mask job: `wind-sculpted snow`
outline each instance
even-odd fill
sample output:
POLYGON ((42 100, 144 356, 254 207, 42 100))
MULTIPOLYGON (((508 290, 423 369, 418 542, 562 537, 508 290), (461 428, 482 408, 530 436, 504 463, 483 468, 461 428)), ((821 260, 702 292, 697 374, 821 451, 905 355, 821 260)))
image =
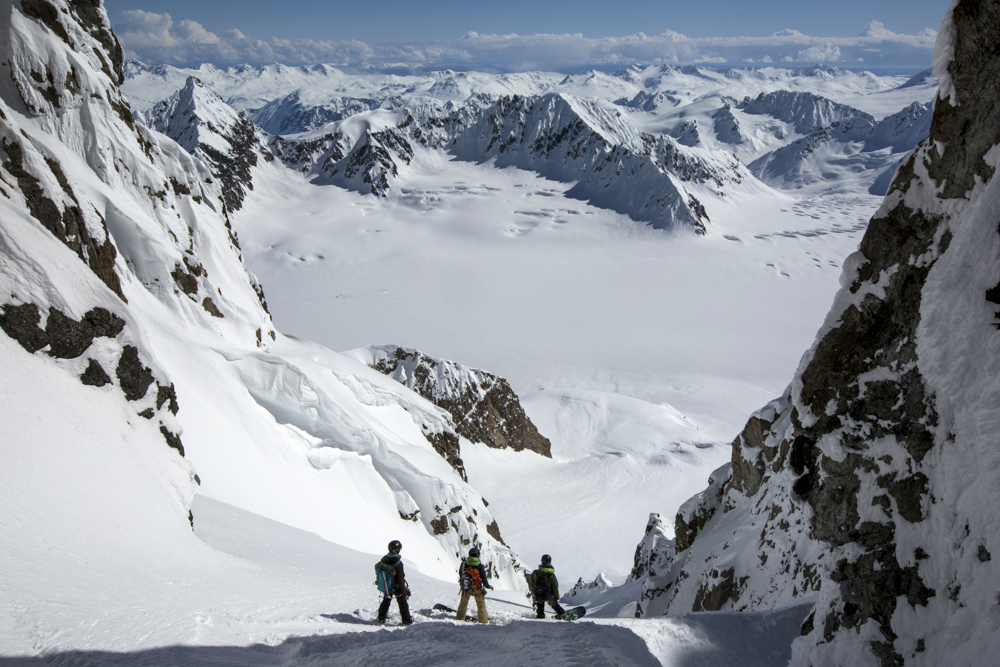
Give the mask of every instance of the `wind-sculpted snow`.
MULTIPOLYGON (((1000 3, 957 0, 948 12, 954 39, 940 46, 953 51, 940 59, 954 89, 936 102, 928 135, 898 170, 880 210, 873 217, 858 252, 848 258, 834 305, 785 395, 753 416, 733 445, 731 468, 721 485, 702 494, 678 514, 678 552, 669 575, 647 580, 640 611, 653 614, 691 609, 777 608, 801 599, 816 603, 793 649, 793 665, 897 665, 978 664, 991 661, 998 650, 997 592, 1000 582, 991 558, 1000 546, 993 509, 1000 501, 994 473, 1000 465, 995 445, 1000 347, 996 324, 1000 254, 998 227, 1000 121, 995 101, 1000 57, 981 45, 997 43, 1000 3), (681 525, 703 516, 681 545, 681 525)), ((916 108, 893 120, 878 141, 907 132, 916 108)))
MULTIPOLYGON (((309 465, 318 470, 338 471, 347 460, 355 470, 349 480, 360 492, 354 512, 369 514, 384 511, 376 497, 384 494, 379 485, 392 492, 388 511, 395 510, 402 521, 411 522, 433 535, 457 561, 472 545, 481 548, 489 576, 505 587, 516 587, 517 557, 503 544, 498 527, 482 500, 464 481, 464 471, 451 469, 451 463, 435 444, 439 439, 458 440, 454 427, 448 416, 416 396, 400 395, 393 382, 372 382, 369 378, 334 368, 330 374, 328 364, 315 364, 315 354, 304 349, 301 358, 289 353, 281 358, 256 355, 231 359, 252 398, 273 416, 277 423, 294 427, 312 440, 307 457, 309 465), (418 437, 399 437, 400 426, 389 420, 382 422, 373 416, 377 410, 400 409, 410 421, 409 430, 418 437), (375 472, 376 477, 361 471, 375 472)), ((355 531, 363 527, 349 519, 340 522, 355 531)), ((335 541, 337 532, 326 530, 322 533, 335 541)))

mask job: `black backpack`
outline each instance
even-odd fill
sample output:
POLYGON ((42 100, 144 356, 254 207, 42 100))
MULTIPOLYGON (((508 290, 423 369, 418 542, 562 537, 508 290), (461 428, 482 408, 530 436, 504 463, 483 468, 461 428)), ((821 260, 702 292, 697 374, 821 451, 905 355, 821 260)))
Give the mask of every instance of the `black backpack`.
POLYGON ((549 575, 542 573, 537 574, 533 592, 536 600, 544 600, 548 599, 551 590, 550 586, 549 575))

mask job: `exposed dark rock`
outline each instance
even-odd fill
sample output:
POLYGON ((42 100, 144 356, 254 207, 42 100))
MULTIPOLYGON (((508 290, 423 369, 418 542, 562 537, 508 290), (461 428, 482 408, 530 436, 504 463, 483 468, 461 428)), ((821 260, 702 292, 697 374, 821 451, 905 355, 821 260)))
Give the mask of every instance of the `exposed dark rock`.
POLYGON ((991 561, 991 555, 984 545, 979 545, 977 555, 978 559, 982 562, 986 562, 991 561))
POLYGON ((431 443, 435 451, 451 465, 460 475, 464 481, 468 481, 466 472, 464 468, 464 463, 460 456, 459 442, 458 437, 451 433, 446 432, 432 433, 425 430, 424 433, 425 438, 431 443))
POLYGON ((54 308, 50 308, 46 326, 46 332, 50 348, 48 354, 58 358, 75 358, 81 355, 91 344, 95 337, 103 337, 114 338, 124 329, 125 321, 103 308, 95 308, 89 311, 79 323, 54 308))
POLYGON ((734 569, 731 568, 721 573, 714 571, 710 574, 718 581, 710 585, 708 582, 703 583, 697 594, 692 611, 717 611, 722 609, 723 605, 735 597, 737 592, 734 580, 734 569))
POLYGON ((179 408, 173 383, 168 386, 164 386, 157 384, 157 389, 156 410, 162 409, 163 405, 167 402, 169 411, 176 416, 179 408))
POLYGON ((75 47, 69 36, 65 27, 60 21, 60 16, 57 8, 53 5, 45 0, 21 0, 21 6, 25 14, 30 17, 40 20, 51 30, 72 48, 76 48, 75 47))
POLYGON ((443 515, 429 522, 434 535, 442 535, 447 533, 449 529, 448 516, 443 515))
POLYGON ((155 381, 151 370, 143 366, 138 356, 138 349, 131 345, 125 345, 116 369, 116 374, 121 388, 128 400, 133 401, 143 399, 149 387, 155 381))
POLYGON ((518 398, 505 379, 486 372, 467 368, 451 362, 431 358, 417 351, 394 346, 375 348, 387 355, 373 362, 372 368, 401 382, 451 414, 458 434, 473 442, 479 442, 494 448, 509 448, 519 451, 527 449, 551 458, 551 443, 539 433, 521 406, 518 398))
POLYGON ((100 387, 110 383, 111 379, 110 377, 99 363, 93 359, 89 359, 88 367, 81 376, 81 381, 84 385, 100 387))
POLYGON ((93 308, 78 322, 66 316, 54 307, 50 307, 45 330, 39 328, 40 314, 37 306, 31 303, 19 305, 4 305, 0 311, 0 326, 8 335, 16 340, 28 351, 33 353, 49 345, 49 356, 66 359, 79 357, 91 344, 95 337, 115 337, 124 329, 125 321, 103 308, 93 308))
MULTIPOLYGON (((912 555, 901 554, 898 535, 921 536, 921 544, 978 550, 980 561, 990 557, 983 544, 961 545, 962 537, 931 533, 953 520, 954 505, 936 502, 935 495, 949 492, 937 484, 933 463, 950 455, 937 450, 955 442, 950 423, 956 410, 923 375, 918 341, 928 277, 939 258, 950 250, 956 221, 968 208, 973 187, 994 179, 995 161, 983 158, 1000 140, 1000 1, 958 0, 952 12, 955 26, 954 58, 948 68, 956 92, 953 98, 936 100, 930 134, 898 169, 883 207, 871 222, 849 267, 826 329, 807 356, 775 418, 780 430, 751 421, 733 444, 732 477, 720 501, 722 513, 738 508, 754 526, 728 524, 723 534, 712 532, 691 569, 701 573, 694 579, 683 569, 654 593, 694 602, 694 609, 735 608, 743 589, 742 573, 723 568, 740 559, 725 551, 742 531, 762 530, 759 541, 739 541, 745 551, 759 549, 761 562, 784 558, 785 571, 751 588, 766 595, 802 594, 802 588, 785 588, 795 571, 813 568, 802 582, 815 580, 819 560, 804 561, 806 551, 836 557, 819 603, 802 627, 804 644, 818 651, 801 664, 831 662, 824 645, 837 641, 853 642, 864 625, 878 630, 881 637, 865 645, 883 666, 905 664, 894 626, 901 627, 898 606, 927 607, 939 594, 929 582, 939 581, 946 557, 939 548, 910 547, 912 555), (796 513, 808 527, 791 540, 791 552, 774 535, 793 528, 781 512, 796 513), (683 599, 675 591, 684 586, 683 599)), ((710 516, 712 494, 707 491, 683 505, 677 526, 677 547, 695 551, 702 534, 689 526, 700 509, 710 516)), ((941 590, 960 605, 960 587, 956 581, 941 590)), ((1000 286, 986 290, 986 301, 1000 304, 1000 286)))
POLYGON ((180 265, 176 265, 175 270, 171 274, 177 284, 184 293, 190 295, 196 294, 198 290, 198 282, 195 276, 183 270, 180 265))
POLYGON ((48 336, 45 331, 38 326, 41 318, 40 313, 36 305, 29 303, 20 305, 4 305, 0 311, 0 326, 8 336, 19 342, 29 353, 33 353, 45 347, 48 343, 48 336))
POLYGON ((178 451, 178 452, 183 458, 185 454, 183 445, 179 436, 172 433, 168 430, 166 426, 161 425, 159 430, 170 447, 178 451))
POLYGON ((203 308, 213 316, 219 318, 223 318, 224 316, 218 309, 210 297, 205 297, 202 302, 203 308))
POLYGON ((507 546, 502 537, 500 531, 499 527, 496 521, 494 519, 486 528, 487 533, 502 545, 507 546))
MULTIPOLYGON (((109 237, 103 217, 101 223, 104 237, 100 244, 91 236, 78 203, 74 206, 67 206, 62 212, 54 201, 47 196, 37 177, 29 173, 24 167, 22 149, 19 143, 5 138, 1 144, 9 159, 2 166, 17 179, 19 188, 24 196, 30 212, 49 231, 78 255, 105 284, 123 300, 127 301, 122 292, 119 278, 114 269, 117 252, 109 237)), ((61 169, 56 161, 47 158, 47 163, 64 190, 73 200, 77 201, 61 169)))
POLYGON ((151 408, 147 408, 137 413, 142 417, 148 420, 152 419, 155 415, 155 411, 151 408))
POLYGON ((124 57, 122 48, 116 36, 109 26, 105 21, 101 11, 101 0, 69 0, 70 7, 76 14, 81 25, 103 46, 111 60, 112 80, 119 85, 124 82, 123 69, 124 57))
POLYGON ((642 540, 637 544, 633 560, 633 566, 627 581, 636 581, 648 577, 655 577, 665 574, 671 565, 676 552, 675 541, 671 538, 659 514, 651 513, 648 518, 645 533, 642 540))
POLYGON ((815 628, 814 624, 815 616, 815 612, 812 612, 803 623, 800 629, 800 636, 805 636, 811 634, 815 628))
POLYGON ((244 117, 240 119, 224 137, 229 143, 232 149, 227 153, 223 153, 217 149, 204 143, 199 145, 199 151, 203 153, 212 167, 213 174, 221 180, 223 197, 227 210, 233 212, 241 208, 247 190, 253 190, 251 168, 257 165, 257 150, 261 148, 253 123, 244 117))

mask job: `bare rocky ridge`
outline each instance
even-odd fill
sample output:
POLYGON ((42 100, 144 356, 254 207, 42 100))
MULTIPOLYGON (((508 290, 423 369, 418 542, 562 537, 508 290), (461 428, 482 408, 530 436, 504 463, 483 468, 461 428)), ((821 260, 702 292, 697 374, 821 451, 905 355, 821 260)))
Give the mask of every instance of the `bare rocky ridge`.
MULTIPOLYGON (((482 443, 497 449, 510 448, 516 451, 528 450, 551 458, 551 442, 540 434, 521 406, 518 398, 505 379, 483 371, 469 368, 453 362, 429 357, 416 350, 394 346, 372 346, 364 350, 371 356, 366 360, 372 368, 400 382, 451 414, 458 434, 474 443, 482 443)), ((443 455, 456 467, 461 464, 457 441, 442 444, 443 455)))
MULTIPOLYGON (((988 416, 965 415, 949 396, 956 391, 928 379, 926 368, 938 369, 939 350, 926 344, 929 278, 959 233, 973 234, 972 221, 998 232, 997 211, 970 217, 976 201, 994 175, 1000 131, 1000 3, 957 0, 951 15, 957 37, 948 69, 956 94, 936 102, 930 133, 899 170, 857 253, 846 262, 841 289, 821 334, 805 358, 787 394, 756 413, 733 443, 732 463, 724 478, 681 508, 676 523, 678 552, 669 575, 648 577, 637 612, 644 615, 695 610, 747 610, 787 606, 801 599, 817 601, 796 645, 793 664, 844 664, 860 660, 858 650, 882 666, 947 663, 958 646, 975 654, 991 641, 985 636, 951 637, 952 623, 971 623, 963 608, 980 618, 995 613, 996 598, 969 590, 1000 585, 979 554, 1000 539, 959 499, 974 478, 956 488, 950 468, 995 446, 958 425, 988 416)), ((960 324, 980 328, 987 341, 989 321, 960 324)), ((1000 285, 982 295, 984 302, 995 302, 1000 285)), ((990 267, 967 266, 970 277, 990 267)))

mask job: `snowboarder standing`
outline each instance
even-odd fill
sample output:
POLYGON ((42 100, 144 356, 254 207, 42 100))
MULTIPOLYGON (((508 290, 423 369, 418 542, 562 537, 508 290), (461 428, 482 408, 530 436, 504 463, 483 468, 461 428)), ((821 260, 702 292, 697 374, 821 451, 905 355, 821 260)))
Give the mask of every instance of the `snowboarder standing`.
POLYGON ((547 601, 556 613, 557 620, 564 616, 565 611, 558 602, 559 595, 558 582, 553 568, 551 556, 546 554, 541 557, 541 565, 529 576, 529 582, 534 600, 536 611, 536 617, 540 619, 545 618, 544 608, 547 601))
POLYGON ((378 623, 385 623, 392 598, 396 599, 403 625, 410 625, 413 621, 409 611, 407 599, 411 594, 405 579, 405 575, 400 553, 402 546, 401 541, 393 540, 388 545, 388 554, 381 559, 381 563, 393 567, 395 573, 391 585, 385 594, 378 610, 378 623))
POLYGON ((488 617, 485 602, 485 589, 494 590, 489 583, 485 569, 480 560, 480 548, 473 547, 459 569, 459 581, 461 592, 461 596, 456 615, 457 620, 461 621, 465 620, 470 597, 474 597, 476 601, 478 622, 484 624, 488 623, 488 617))

